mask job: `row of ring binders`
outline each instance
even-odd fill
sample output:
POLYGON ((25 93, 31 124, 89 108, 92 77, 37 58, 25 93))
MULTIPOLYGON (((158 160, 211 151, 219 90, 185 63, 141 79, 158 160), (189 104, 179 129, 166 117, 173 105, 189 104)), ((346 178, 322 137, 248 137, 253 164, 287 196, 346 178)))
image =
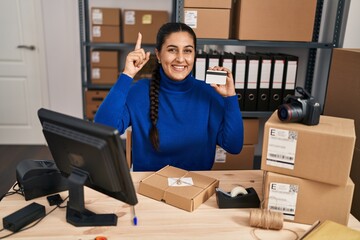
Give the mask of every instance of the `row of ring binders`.
POLYGON ((235 83, 235 87, 239 102, 239 107, 244 111, 274 111, 279 105, 283 103, 283 98, 289 95, 295 95, 296 78, 298 66, 298 56, 279 53, 228 53, 230 52, 219 53, 214 51, 208 53, 203 51, 197 53, 195 62, 194 75, 198 80, 205 80, 206 74, 206 68, 214 66, 222 66, 227 68, 232 71, 235 83))

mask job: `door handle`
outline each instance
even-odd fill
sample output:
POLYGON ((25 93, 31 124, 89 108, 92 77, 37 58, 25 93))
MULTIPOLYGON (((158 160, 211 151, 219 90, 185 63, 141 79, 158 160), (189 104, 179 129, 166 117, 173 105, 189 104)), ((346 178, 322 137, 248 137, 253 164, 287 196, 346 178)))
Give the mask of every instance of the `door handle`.
POLYGON ((32 51, 36 49, 34 45, 29 45, 31 46, 27 45, 18 45, 17 48, 21 48, 31 50, 32 51))

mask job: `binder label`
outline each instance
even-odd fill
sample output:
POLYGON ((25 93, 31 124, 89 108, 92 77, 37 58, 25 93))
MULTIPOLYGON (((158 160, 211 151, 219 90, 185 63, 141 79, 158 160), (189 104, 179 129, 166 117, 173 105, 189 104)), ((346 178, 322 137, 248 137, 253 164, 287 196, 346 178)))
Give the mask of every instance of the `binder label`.
POLYGON ((247 89, 257 89, 258 67, 259 67, 258 60, 250 60, 249 63, 249 69, 248 76, 247 89))
POLYGON ((294 169, 295 161, 295 157, 298 133, 296 131, 292 131, 273 128, 270 128, 269 132, 268 141, 267 159, 266 164, 272 166, 290 169, 294 169))
POLYGON ((284 61, 282 60, 276 60, 275 62, 275 66, 273 80, 272 88, 275 89, 281 89, 282 87, 283 78, 284 68, 284 61))
POLYGON ((295 61, 288 61, 287 72, 285 88, 287 90, 291 90, 295 89, 296 75, 297 66, 297 62, 295 61))
POLYGON ((246 62, 245 60, 237 60, 236 63, 235 83, 235 89, 244 89, 245 80, 245 76, 246 62))
POLYGON ((262 67, 260 79, 260 86, 258 86, 262 89, 269 89, 270 83, 271 65, 271 60, 263 60, 262 63, 262 67))
POLYGON ((296 208, 297 196, 299 188, 299 186, 294 184, 288 184, 273 182, 271 182, 269 188, 268 210, 274 210, 272 211, 282 212, 283 214, 284 219, 293 220, 295 219, 295 212, 296 208))

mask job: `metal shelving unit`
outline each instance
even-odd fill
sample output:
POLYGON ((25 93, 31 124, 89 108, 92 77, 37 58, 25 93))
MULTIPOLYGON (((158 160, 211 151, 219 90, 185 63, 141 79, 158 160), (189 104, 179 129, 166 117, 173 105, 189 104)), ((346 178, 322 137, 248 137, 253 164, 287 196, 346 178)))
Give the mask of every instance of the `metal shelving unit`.
MULTIPOLYGON (((330 63, 329 59, 333 48, 342 47, 344 32, 350 0, 317 0, 317 7, 314 25, 313 42, 287 42, 265 41, 249 41, 230 39, 226 40, 222 39, 198 39, 198 45, 226 45, 252 47, 300 49, 307 52, 308 57, 304 84, 304 88, 309 91, 312 95, 317 95, 317 92, 324 92, 326 87, 330 63), (320 83, 320 88, 313 91, 314 80, 320 83), (332 25, 327 23, 330 19, 335 21, 332 25), (329 12, 334 9, 333 14, 329 14, 329 12), (323 19, 324 13, 328 19, 323 19)), ((88 0, 78 0, 79 10, 80 39, 81 51, 81 65, 82 83, 83 89, 110 89, 109 85, 93 85, 88 81, 90 74, 90 62, 89 57, 90 49, 119 50, 131 47, 131 44, 117 43, 91 43, 89 29, 89 11, 88 0)), ((173 12, 171 18, 174 21, 182 21, 184 0, 172 0, 173 12)), ((243 112, 243 117, 267 118, 271 113, 269 112, 243 112)), ((153 45, 144 45, 144 47, 153 47, 153 45)), ((84 101, 84 109, 85 107, 85 99, 84 101)))

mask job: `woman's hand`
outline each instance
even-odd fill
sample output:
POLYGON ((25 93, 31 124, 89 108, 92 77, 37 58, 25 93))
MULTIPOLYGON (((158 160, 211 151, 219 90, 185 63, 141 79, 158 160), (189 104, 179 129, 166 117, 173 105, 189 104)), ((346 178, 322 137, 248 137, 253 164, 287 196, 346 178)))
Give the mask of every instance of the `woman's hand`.
POLYGON ((214 66, 216 67, 209 68, 209 70, 220 71, 225 71, 227 72, 226 83, 225 85, 211 84, 211 85, 218 93, 224 97, 232 96, 236 95, 235 90, 234 82, 232 74, 230 70, 224 67, 214 66))
POLYGON ((134 51, 130 52, 127 56, 125 62, 125 66, 123 72, 125 74, 131 77, 132 78, 136 77, 135 76, 149 60, 150 58, 150 52, 145 52, 143 48, 141 48, 142 37, 141 33, 138 33, 138 36, 134 51))

